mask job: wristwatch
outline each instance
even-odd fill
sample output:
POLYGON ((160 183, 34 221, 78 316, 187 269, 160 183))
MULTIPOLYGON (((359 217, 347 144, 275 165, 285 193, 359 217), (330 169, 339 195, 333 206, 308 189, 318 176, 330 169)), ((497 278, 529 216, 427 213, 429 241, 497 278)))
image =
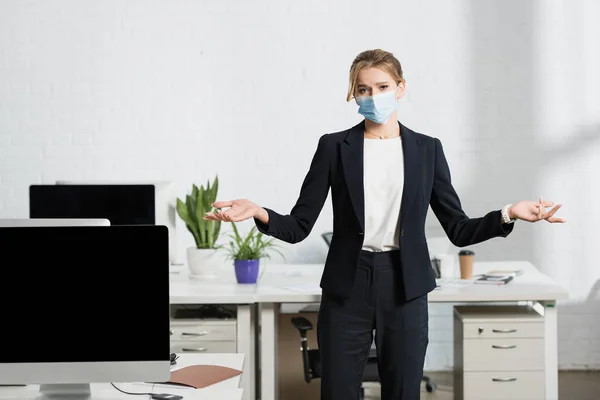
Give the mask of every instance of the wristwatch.
POLYGON ((508 210, 512 205, 513 204, 508 204, 501 210, 502 220, 503 223, 506 224, 510 224, 515 222, 517 220, 515 219, 510 219, 509 215, 508 214, 508 210))

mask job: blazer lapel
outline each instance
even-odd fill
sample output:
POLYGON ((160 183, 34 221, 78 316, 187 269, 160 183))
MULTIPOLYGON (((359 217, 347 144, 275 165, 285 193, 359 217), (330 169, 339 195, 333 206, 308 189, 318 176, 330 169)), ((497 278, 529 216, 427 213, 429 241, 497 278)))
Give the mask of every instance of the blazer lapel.
POLYGON ((363 182, 364 170, 363 166, 364 160, 363 152, 364 148, 364 120, 362 122, 350 129, 345 139, 341 144, 341 155, 342 167, 351 202, 357 217, 360 223, 361 228, 364 232, 364 186, 363 182))
POLYGON ((423 148, 421 141, 414 132, 400 124, 400 128, 402 141, 404 162, 404 184, 401 204, 400 217, 401 227, 405 216, 413 201, 421 183, 421 176, 418 172, 422 166, 420 164, 423 159, 422 152, 423 148))

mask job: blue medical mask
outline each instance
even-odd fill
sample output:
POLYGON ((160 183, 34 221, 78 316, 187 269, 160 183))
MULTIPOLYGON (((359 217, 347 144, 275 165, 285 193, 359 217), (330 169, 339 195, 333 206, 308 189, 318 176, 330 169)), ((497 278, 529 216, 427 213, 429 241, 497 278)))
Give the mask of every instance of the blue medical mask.
POLYGON ((397 110, 398 103, 395 97, 396 95, 396 90, 391 90, 389 91, 372 96, 361 96, 356 98, 359 108, 358 113, 362 115, 366 118, 376 123, 381 124, 386 123, 392 113, 397 110))

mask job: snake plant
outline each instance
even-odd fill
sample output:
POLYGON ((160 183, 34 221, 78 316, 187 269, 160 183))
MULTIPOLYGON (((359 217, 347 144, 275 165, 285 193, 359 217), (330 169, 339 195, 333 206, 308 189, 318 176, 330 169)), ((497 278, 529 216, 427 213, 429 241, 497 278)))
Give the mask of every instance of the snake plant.
POLYGON ((203 218, 207 212, 216 210, 211 206, 216 200, 218 189, 218 175, 214 180, 212 185, 207 181, 206 187, 193 184, 191 193, 186 195, 185 202, 178 198, 176 208, 178 215, 185 223, 188 231, 193 235, 197 249, 216 249, 220 247, 216 244, 220 231, 221 221, 212 221, 204 220, 203 218))

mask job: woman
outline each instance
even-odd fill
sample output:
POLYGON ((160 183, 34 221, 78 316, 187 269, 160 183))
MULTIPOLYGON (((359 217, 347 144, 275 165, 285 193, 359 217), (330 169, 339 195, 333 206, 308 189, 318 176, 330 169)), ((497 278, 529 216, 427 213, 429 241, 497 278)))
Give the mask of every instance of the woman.
POLYGON ((436 287, 424 231, 427 210, 430 205, 453 245, 460 247, 476 244, 495 237, 506 237, 513 229, 515 220, 565 222, 553 216, 560 206, 547 201, 522 201, 478 218, 468 218, 451 183, 450 173, 440 140, 413 131, 397 121, 397 107, 406 90, 401 64, 391 53, 381 50, 369 50, 358 55, 351 66, 347 102, 354 98, 359 107, 358 112, 366 119, 350 129, 321 136, 296 204, 288 215, 283 215, 245 199, 215 202, 216 213, 207 213, 205 218, 230 222, 253 218, 260 232, 290 243, 300 242, 308 236, 331 189, 333 209, 333 234, 321 281, 322 297, 318 321, 318 340, 322 365, 321 398, 325 400, 350 400, 358 398, 364 366, 374 337, 377 350, 383 400, 418 399, 428 339, 428 311, 427 294, 436 287))

